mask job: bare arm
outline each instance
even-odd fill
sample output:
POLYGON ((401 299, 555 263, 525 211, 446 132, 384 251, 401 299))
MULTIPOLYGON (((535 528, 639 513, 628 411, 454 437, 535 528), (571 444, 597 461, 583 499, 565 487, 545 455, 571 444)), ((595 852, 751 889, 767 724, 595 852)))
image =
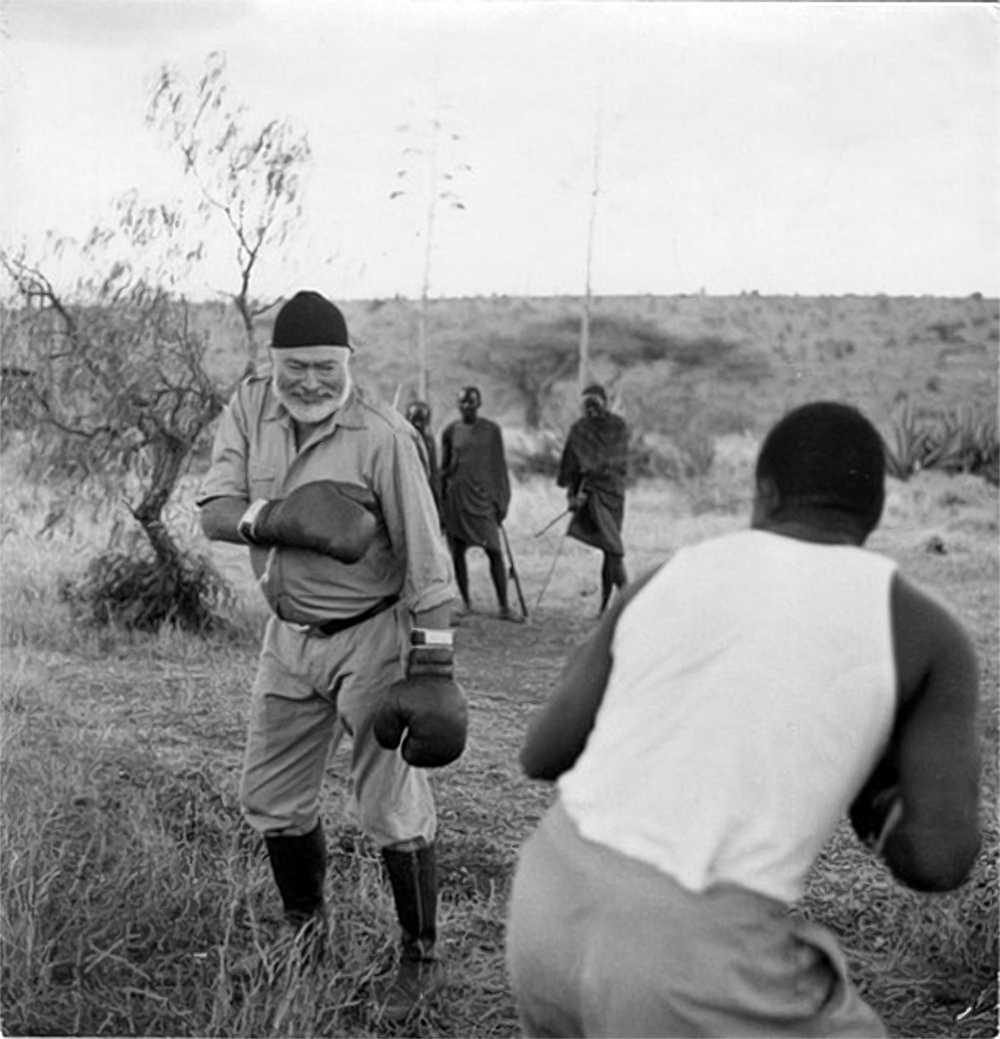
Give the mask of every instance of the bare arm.
POLYGON ((237 531, 238 522, 247 508, 249 503, 246 499, 232 496, 214 498, 204 503, 201 508, 200 518, 201 528, 208 539, 247 544, 237 531))
POLYGON ((603 697, 612 662, 610 649, 618 619, 626 606, 654 574, 655 570, 629 587, 625 595, 618 599, 602 620, 597 630, 583 646, 573 652, 561 675, 557 688, 549 700, 531 719, 520 754, 521 767, 529 778, 552 781, 573 766, 586 744, 603 697))
POLYGON ((511 489, 501 428, 497 424, 494 431, 495 435, 494 451, 495 455, 494 467, 497 478, 497 493, 498 497, 496 503, 498 518, 501 523, 505 520, 509 509, 511 498, 511 489))
POLYGON ((574 445, 574 429, 572 426, 562 451, 557 478, 557 486, 561 488, 567 488, 567 496, 571 498, 576 494, 580 483, 581 475, 574 445))
POLYGON ((966 879, 980 847, 978 815, 979 800, 980 750, 976 721, 978 704, 978 667, 971 640, 957 620, 939 604, 897 574, 893 584, 891 605, 900 701, 899 713, 888 753, 880 764, 883 784, 897 782, 902 811, 898 824, 887 832, 882 850, 886 863, 900 881, 917 890, 934 891, 952 890, 966 879))

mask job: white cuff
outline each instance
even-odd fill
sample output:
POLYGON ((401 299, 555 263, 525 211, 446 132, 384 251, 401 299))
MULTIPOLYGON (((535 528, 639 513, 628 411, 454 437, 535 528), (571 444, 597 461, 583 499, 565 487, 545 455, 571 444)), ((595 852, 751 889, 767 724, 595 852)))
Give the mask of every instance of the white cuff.
POLYGON ((238 522, 237 531, 244 541, 250 544, 256 544, 254 525, 261 511, 269 504, 269 500, 265 498, 260 498, 253 501, 245 511, 238 522))
POLYGON ((443 647, 454 648, 454 632, 449 629, 414 628, 411 632, 410 640, 411 646, 443 647))

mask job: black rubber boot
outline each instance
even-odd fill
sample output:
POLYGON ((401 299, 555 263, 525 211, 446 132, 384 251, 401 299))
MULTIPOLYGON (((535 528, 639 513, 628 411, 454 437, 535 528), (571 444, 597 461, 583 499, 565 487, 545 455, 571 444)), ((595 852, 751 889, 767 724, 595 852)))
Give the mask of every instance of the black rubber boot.
POLYGON ((309 834, 298 836, 273 835, 264 838, 272 870, 284 907, 285 922, 274 943, 274 959, 277 964, 296 962, 302 967, 312 969, 322 962, 326 954, 327 921, 324 904, 323 891, 327 862, 327 850, 321 823, 309 834))
POLYGON ((301 836, 269 835, 264 838, 273 873, 284 907, 286 920, 300 927, 323 910, 323 887, 327 863, 327 850, 321 822, 310 833, 301 836))
POLYGON ((400 960, 396 979, 380 996, 385 1015, 392 1020, 403 1020, 421 1000, 440 987, 443 980, 443 972, 435 952, 436 940, 436 907, 437 897, 435 849, 432 843, 413 850, 401 851, 390 848, 383 848, 382 856, 390 882, 401 927, 400 960))

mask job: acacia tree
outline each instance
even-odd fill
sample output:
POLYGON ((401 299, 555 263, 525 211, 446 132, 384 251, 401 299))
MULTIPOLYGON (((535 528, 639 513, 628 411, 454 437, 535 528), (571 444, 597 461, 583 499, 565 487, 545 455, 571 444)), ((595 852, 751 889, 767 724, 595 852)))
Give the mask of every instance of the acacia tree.
POLYGON ((184 173, 196 182, 199 194, 198 210, 206 219, 220 218, 235 240, 235 257, 239 273, 239 290, 226 293, 239 313, 246 337, 249 371, 255 368, 259 357, 254 320, 275 305, 277 299, 259 303, 251 294, 253 278, 264 255, 283 244, 302 214, 300 170, 311 154, 307 136, 297 135, 286 120, 271 119, 261 123, 253 120, 246 105, 232 101, 225 77, 226 63, 224 55, 216 51, 208 56, 203 74, 192 87, 177 70, 162 65, 155 85, 146 119, 147 125, 161 132, 182 158, 184 173))
POLYGON ((571 321, 558 326, 529 328, 513 336, 494 336, 484 342, 473 342, 464 348, 460 360, 471 370, 492 376, 514 394, 524 406, 526 428, 534 430, 541 426, 546 407, 557 384, 566 379, 574 372, 578 358, 578 347, 571 321))
POLYGON ((135 627, 151 629, 170 619, 197 629, 211 623, 224 588, 208 566, 182 550, 164 522, 164 510, 195 445, 224 403, 203 368, 204 336, 192 328, 188 303, 171 292, 171 282, 199 253, 185 244, 182 217, 165 206, 141 204, 133 194, 119 202, 115 228, 95 228, 79 251, 89 273, 66 291, 58 287, 45 262, 30 262, 24 253, 0 252, 4 275, 3 368, 17 377, 5 379, 3 423, 18 425, 30 441, 28 476, 59 476, 45 481, 55 495, 47 526, 72 513, 82 500, 111 505, 123 504, 145 536, 145 549, 102 555, 89 567, 82 594, 101 621, 116 616, 135 627), (152 269, 140 267, 135 258, 157 251, 152 269))
POLYGON ((257 366, 254 319, 269 307, 253 302, 250 285, 263 255, 281 244, 300 213, 298 169, 310 154, 307 141, 279 119, 253 126, 244 106, 230 103, 223 56, 212 54, 197 85, 190 90, 178 74, 163 67, 152 94, 147 123, 162 130, 183 156, 185 172, 197 180, 201 198, 194 210, 140 202, 134 193, 120 201, 112 224, 96 228, 81 247, 79 260, 90 273, 65 291, 53 273, 59 254, 72 244, 60 239, 45 261, 9 252, 0 253, 0 266, 6 275, 0 430, 16 425, 33 441, 29 475, 55 470, 61 475, 52 525, 88 495, 95 504, 123 501, 143 535, 123 553, 109 553, 94 560, 77 597, 91 604, 98 619, 117 617, 134 627, 155 628, 168 619, 199 628, 215 620, 215 608, 226 589, 207 562, 194 559, 179 547, 164 521, 164 511, 194 448, 224 404, 223 396, 202 367, 205 339, 192 325, 191 308, 177 289, 204 254, 204 241, 194 241, 188 229, 192 217, 222 216, 235 238, 240 290, 230 294, 245 328, 249 370, 257 366))

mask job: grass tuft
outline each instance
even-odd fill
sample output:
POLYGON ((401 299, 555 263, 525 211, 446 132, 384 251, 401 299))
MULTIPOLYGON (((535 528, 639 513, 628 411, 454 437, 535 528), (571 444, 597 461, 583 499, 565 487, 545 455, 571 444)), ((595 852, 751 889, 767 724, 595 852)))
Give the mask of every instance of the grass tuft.
POLYGON ((167 625, 174 625, 186 631, 205 633, 226 629, 227 623, 222 611, 233 604, 233 598, 229 588, 210 561, 202 556, 182 555, 169 561, 142 555, 113 551, 100 554, 91 560, 81 577, 65 581, 60 588, 60 594, 82 618, 99 625, 115 624, 127 630, 154 632, 167 625))

